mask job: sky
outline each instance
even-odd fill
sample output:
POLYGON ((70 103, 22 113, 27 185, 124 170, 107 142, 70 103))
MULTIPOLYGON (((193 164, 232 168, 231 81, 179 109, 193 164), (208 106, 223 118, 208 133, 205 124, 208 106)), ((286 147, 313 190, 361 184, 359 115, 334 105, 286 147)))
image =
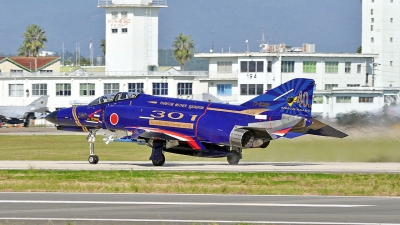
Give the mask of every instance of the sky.
MULTIPOLYGON (((181 33, 191 36, 196 45, 196 52, 208 52, 213 45, 215 52, 229 51, 242 53, 245 49, 245 41, 249 40, 250 51, 259 51, 264 29, 266 43, 286 43, 286 45, 299 47, 304 43, 316 44, 316 51, 325 53, 354 52, 361 44, 361 2, 357 0, 241 0, 168 0, 168 8, 161 8, 159 14, 159 49, 170 49, 174 38, 181 33)), ((92 38, 94 48, 94 56, 101 55, 100 41, 105 38, 105 9, 97 7, 98 1, 94 0, 0 0, 0 14, 2 18, 0 25, 0 54, 16 54, 19 47, 23 41, 23 34, 27 26, 35 23, 40 26, 46 31, 48 39, 46 50, 61 53, 63 44, 66 51, 75 52, 76 44, 80 44, 81 53, 85 58, 90 56, 89 43, 92 38)))

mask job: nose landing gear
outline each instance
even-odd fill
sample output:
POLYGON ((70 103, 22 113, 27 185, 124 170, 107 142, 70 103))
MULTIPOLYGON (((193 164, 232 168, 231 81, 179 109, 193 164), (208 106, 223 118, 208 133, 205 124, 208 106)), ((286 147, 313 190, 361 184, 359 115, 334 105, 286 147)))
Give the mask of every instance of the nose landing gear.
POLYGON ((97 164, 99 162, 99 158, 94 152, 94 145, 96 133, 96 130, 92 130, 88 131, 90 132, 87 138, 87 140, 90 144, 89 147, 90 151, 90 155, 88 159, 88 162, 91 164, 97 164))

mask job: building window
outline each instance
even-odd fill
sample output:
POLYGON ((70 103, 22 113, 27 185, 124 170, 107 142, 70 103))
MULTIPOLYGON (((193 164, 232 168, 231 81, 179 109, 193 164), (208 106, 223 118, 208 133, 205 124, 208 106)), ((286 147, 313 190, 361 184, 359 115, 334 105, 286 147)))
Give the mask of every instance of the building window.
POLYGON ((168 83, 153 83, 152 86, 153 86, 152 90, 152 94, 155 95, 168 95, 168 83))
POLYGON ((119 83, 104 83, 104 94, 109 94, 117 92, 119 92, 119 83))
POLYGON ((127 16, 128 12, 126 11, 122 11, 121 14, 121 19, 127 19, 127 16))
POLYGON ((371 43, 374 43, 374 39, 375 38, 371 37, 371 43))
POLYGON ((267 84, 267 90, 271 90, 272 88, 272 84, 267 84))
POLYGON ((217 84, 217 95, 232 95, 232 84, 217 84))
POLYGON ((95 94, 95 84, 93 83, 81 83, 80 86, 80 96, 94 96, 95 94))
POLYGON ((47 84, 32 84, 32 96, 36 96, 47 95, 47 84))
POLYGON ((232 61, 228 61, 224 62, 217 62, 217 72, 220 73, 232 73, 232 61))
POLYGON ((294 61, 282 61, 281 66, 282 66, 281 68, 281 72, 286 73, 293 73, 294 71, 294 61))
POLYGON ((361 64, 358 64, 357 67, 357 73, 361 73, 361 64))
POLYGON ((392 44, 393 40, 393 37, 390 37, 390 41, 392 44))
POLYGON ((178 95, 192 95, 192 83, 178 83, 178 95))
POLYGON ((323 102, 323 96, 314 96, 313 101, 313 103, 318 104, 322 104, 323 102))
POLYGON ((351 73, 351 62, 345 62, 345 73, 351 73))
POLYGON ((53 70, 40 70, 40 74, 43 75, 52 75, 53 70))
POLYGON ((390 23, 393 23, 393 18, 390 18, 390 23))
POLYGON ((65 83, 63 84, 56 84, 56 96, 71 96, 71 84, 65 83))
POLYGON ((128 83, 128 92, 143 93, 144 91, 143 92, 144 88, 144 83, 128 83))
POLYGON ((373 25, 371 25, 371 31, 373 31, 373 25))
POLYGON ((327 61, 326 63, 325 61, 325 73, 338 73, 338 62, 331 61, 327 61))
POLYGON ((17 70, 11 69, 10 71, 10 75, 23 75, 23 70, 17 70))
POLYGON ((241 72, 263 72, 264 65, 264 61, 241 61, 241 72))
POLYGON ((390 61, 390 66, 393 66, 393 61, 390 61))
POLYGON ((371 97, 359 97, 359 103, 373 103, 373 99, 375 98, 371 97))
POLYGON ((267 66, 267 72, 272 72, 272 61, 268 61, 267 66))
POLYGON ((23 88, 23 84, 9 84, 9 97, 23 97, 23 92, 24 92, 23 88))
POLYGON ((112 33, 118 33, 118 29, 114 28, 110 30, 112 30, 112 33))
POLYGON ((335 87, 338 87, 338 84, 325 84, 325 90, 331 90, 335 87))
POLYGON ((373 9, 371 9, 371 15, 373 15, 373 9))
POLYGON ((304 61, 303 64, 303 73, 316 73, 316 61, 304 61))
POLYGON ((118 12, 111 12, 112 18, 113 19, 118 19, 118 12))
POLYGON ((123 33, 127 33, 128 31, 128 29, 126 28, 122 28, 121 31, 123 33))
POLYGON ((337 97, 336 98, 336 103, 351 103, 351 96, 339 96, 337 97))
POLYGON ((264 91, 263 84, 241 84, 240 87, 241 90, 240 91, 241 93, 239 94, 244 95, 259 95, 263 94, 264 91))
POLYGON ((360 84, 347 84, 347 87, 360 87, 360 84))
POLYGON ((371 18, 371 23, 374 23, 374 18, 371 18))
POLYGON ((374 0, 370 1, 373 3, 374 3, 374 0))

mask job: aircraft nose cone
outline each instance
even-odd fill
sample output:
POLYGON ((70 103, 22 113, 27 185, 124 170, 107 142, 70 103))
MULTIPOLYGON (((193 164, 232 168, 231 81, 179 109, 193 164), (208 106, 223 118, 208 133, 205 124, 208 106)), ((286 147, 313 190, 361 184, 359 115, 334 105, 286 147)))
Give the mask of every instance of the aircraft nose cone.
POLYGON ((45 118, 46 120, 54 124, 57 124, 57 117, 58 111, 53 111, 52 113, 48 114, 45 118))

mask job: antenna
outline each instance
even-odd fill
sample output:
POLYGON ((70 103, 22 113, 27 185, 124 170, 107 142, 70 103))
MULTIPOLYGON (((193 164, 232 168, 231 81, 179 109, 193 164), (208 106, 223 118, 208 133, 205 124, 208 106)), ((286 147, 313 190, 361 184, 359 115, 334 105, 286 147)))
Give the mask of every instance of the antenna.
POLYGON ((214 51, 214 31, 212 31, 212 45, 210 51, 210 53, 213 53, 214 51))

